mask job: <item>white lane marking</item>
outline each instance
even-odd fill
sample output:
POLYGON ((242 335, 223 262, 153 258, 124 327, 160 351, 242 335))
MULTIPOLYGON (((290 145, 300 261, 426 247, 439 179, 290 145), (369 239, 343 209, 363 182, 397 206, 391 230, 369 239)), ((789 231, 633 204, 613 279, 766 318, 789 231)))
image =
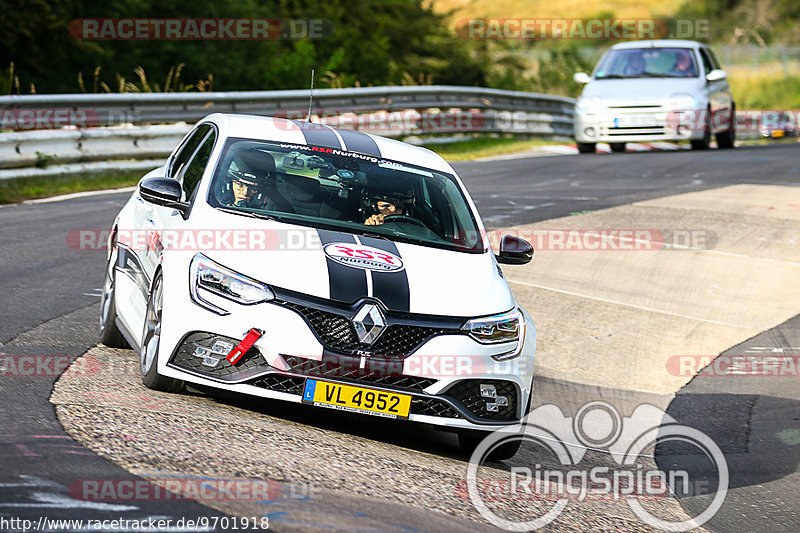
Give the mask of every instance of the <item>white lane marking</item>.
POLYGON ((508 279, 508 283, 515 283, 541 289, 598 301, 637 309, 672 316, 689 319, 712 324, 719 325, 741 329, 752 329, 764 331, 769 327, 737 324, 719 321, 657 309, 619 301, 593 296, 578 293, 517 280, 508 279))
POLYGON ((46 508, 74 508, 113 511, 124 511, 139 510, 137 506, 111 504, 98 502, 78 500, 68 497, 46 492, 34 492, 30 497, 38 503, 12 503, 0 502, 0 507, 4 507, 23 508, 27 507, 46 508))
POLYGON ((73 193, 53 197, 38 199, 22 201, 23 204, 36 204, 58 202, 78 198, 103 195, 126 192, 132 192, 136 189, 136 185, 131 187, 127 187, 114 189, 73 193))
POLYGON ((87 292, 81 294, 85 296, 98 297, 102 297, 103 289, 101 288, 95 288, 91 290, 94 292, 87 292))

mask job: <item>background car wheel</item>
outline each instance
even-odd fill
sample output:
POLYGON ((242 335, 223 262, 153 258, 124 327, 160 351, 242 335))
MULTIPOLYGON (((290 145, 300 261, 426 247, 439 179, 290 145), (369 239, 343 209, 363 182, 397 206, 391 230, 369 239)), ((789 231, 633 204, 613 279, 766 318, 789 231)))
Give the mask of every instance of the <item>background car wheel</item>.
POLYGON ((735 147, 735 107, 733 107, 731 113, 729 129, 723 132, 716 134, 716 139, 718 147, 722 149, 730 149, 735 147))
POLYGON ((610 148, 612 152, 620 153, 625 152, 626 148, 626 143, 610 143, 610 148))
POLYGON ((99 339, 104 345, 115 348, 130 348, 127 342, 116 324, 116 320, 117 316, 116 312, 115 295, 116 264, 118 255, 118 248, 114 242, 106 269, 101 305, 100 318, 100 332, 99 339))
POLYGON ((690 142, 692 150, 706 150, 710 147, 711 137, 711 124, 710 109, 708 115, 704 129, 703 134, 703 138, 699 140, 691 140, 690 142))
POLYGON ((595 153, 596 151, 596 144, 594 143, 584 143, 578 142, 577 145, 580 154, 581 153, 595 153))
POLYGON ((183 381, 157 374, 158 353, 160 344, 161 328, 163 309, 163 278, 160 272, 155 277, 148 301, 140 357, 140 369, 144 385, 151 389, 167 392, 180 392, 184 385, 183 381))

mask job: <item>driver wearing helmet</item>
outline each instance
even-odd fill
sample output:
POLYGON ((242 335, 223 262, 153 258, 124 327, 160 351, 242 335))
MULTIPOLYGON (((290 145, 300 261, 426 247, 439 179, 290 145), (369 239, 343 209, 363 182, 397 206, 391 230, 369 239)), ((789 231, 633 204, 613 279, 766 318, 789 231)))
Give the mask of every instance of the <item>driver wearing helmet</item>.
POLYGON ((384 219, 386 216, 399 215, 404 215, 404 210, 399 201, 393 198, 379 198, 374 202, 374 206, 377 213, 371 216, 364 221, 365 225, 380 225, 384 223, 384 219))

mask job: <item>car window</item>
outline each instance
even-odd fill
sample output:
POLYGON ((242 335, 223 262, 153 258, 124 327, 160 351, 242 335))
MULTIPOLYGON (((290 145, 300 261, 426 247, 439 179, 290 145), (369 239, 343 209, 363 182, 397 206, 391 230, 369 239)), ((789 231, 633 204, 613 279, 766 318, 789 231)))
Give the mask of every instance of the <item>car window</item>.
POLYGON ((716 69, 720 69, 722 68, 720 63, 716 55, 712 49, 708 48, 704 49, 707 51, 708 55, 711 60, 713 68, 716 69))
POLYGON ((216 137, 216 132, 212 130, 207 135, 198 149, 190 161, 181 170, 175 177, 182 183, 185 199, 190 199, 199 182, 202 177, 215 143, 216 137))
POLYGON ((700 48, 699 50, 702 60, 705 74, 707 75, 715 68, 712 61, 709 56, 705 48, 700 48))
POLYGON ((621 49, 611 50, 604 55, 595 70, 595 79, 649 78, 686 77, 698 77, 698 67, 692 50, 687 48, 635 48, 633 49, 621 49))
POLYGON ((208 195, 208 204, 244 215, 261 215, 294 224, 373 236, 427 246, 476 253, 484 253, 483 240, 475 216, 454 176, 439 171, 377 157, 320 147, 234 138, 228 141, 221 154, 208 195))
POLYGON ((207 134, 212 127, 210 124, 202 124, 196 128, 186 140, 176 154, 169 166, 167 173, 167 177, 174 177, 178 175, 183 167, 194 153, 197 147, 207 134))

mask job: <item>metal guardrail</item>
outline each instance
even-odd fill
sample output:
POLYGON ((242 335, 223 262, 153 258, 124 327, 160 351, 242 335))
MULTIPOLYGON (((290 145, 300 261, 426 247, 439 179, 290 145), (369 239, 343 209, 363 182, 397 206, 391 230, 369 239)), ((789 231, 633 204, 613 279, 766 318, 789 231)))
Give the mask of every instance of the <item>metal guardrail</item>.
MULTIPOLYGON (((0 133, 0 179, 25 176, 107 171, 109 161, 120 161, 118 168, 141 168, 142 161, 166 157, 193 123, 214 112, 237 113, 306 119, 310 90, 290 91, 219 92, 213 93, 138 93, 0 96, 0 128, 23 129, 73 127, 69 129, 0 133), (152 124, 174 124, 169 126, 156 126, 152 124)), ((314 90, 313 110, 315 121, 390 137, 425 134, 482 133, 506 133, 568 137, 572 135, 574 98, 473 87, 441 86, 394 86, 314 90)))
MULTIPOLYGON (((220 92, 198 93, 136 93, 0 96, 0 110, 58 110, 85 111, 85 126, 109 126, 124 123, 137 124, 157 124, 181 122, 193 123, 212 112, 237 113, 304 118, 308 109, 309 91, 304 90, 284 91, 220 92)), ((499 112, 520 112, 550 115, 555 122, 571 122, 574 99, 549 95, 472 87, 444 86, 389 86, 339 89, 323 89, 314 91, 314 112, 335 114, 348 113, 362 114, 377 111, 440 109, 470 109, 499 112)))

